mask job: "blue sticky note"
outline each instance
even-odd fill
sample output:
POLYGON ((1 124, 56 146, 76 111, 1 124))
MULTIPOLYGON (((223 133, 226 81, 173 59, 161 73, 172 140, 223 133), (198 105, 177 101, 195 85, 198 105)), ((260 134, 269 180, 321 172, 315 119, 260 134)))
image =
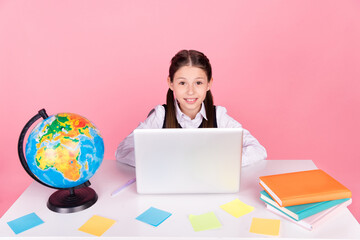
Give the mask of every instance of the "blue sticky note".
POLYGON ((172 215, 171 213, 165 211, 152 207, 150 207, 150 208, 136 218, 138 220, 156 227, 166 220, 166 219, 172 215))
POLYGON ((18 234, 32 228, 41 224, 45 222, 39 218, 35 213, 31 213, 29 214, 24 216, 8 222, 7 223, 14 232, 16 234, 18 234))

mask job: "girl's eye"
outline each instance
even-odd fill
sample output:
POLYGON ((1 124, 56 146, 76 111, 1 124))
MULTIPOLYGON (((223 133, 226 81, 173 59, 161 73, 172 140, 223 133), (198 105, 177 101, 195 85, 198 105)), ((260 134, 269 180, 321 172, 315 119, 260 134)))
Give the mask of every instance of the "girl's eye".
POLYGON ((199 85, 203 84, 203 82, 199 81, 197 81, 196 84, 199 85))
POLYGON ((179 85, 185 85, 185 82, 179 82, 179 85))

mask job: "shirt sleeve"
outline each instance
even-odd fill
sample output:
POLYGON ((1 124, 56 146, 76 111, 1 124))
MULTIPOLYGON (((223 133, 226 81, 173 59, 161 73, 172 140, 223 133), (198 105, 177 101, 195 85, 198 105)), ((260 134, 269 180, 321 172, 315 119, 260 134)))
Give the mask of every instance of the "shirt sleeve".
MULTIPOLYGON (((127 164, 131 166, 135 166, 134 140, 134 136, 132 131, 119 145, 117 148, 115 155, 116 160, 119 162, 127 164)), ((161 105, 157 105, 150 113, 148 117, 146 118, 144 122, 141 122, 137 128, 138 129, 155 129, 162 128, 165 115, 165 110, 163 106, 161 105)))
MULTIPOLYGON (((260 144, 256 138, 252 136, 248 130, 243 129, 243 137, 242 160, 242 166, 247 166, 266 159, 267 157, 267 153, 264 147, 260 144)), ((217 105, 216 110, 216 114, 218 126, 220 128, 242 128, 242 125, 227 114, 226 108, 217 105)))

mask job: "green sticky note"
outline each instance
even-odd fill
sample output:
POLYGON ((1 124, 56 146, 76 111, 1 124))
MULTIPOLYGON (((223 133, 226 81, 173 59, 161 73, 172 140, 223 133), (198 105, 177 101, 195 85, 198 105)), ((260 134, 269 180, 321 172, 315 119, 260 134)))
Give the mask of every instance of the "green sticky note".
POLYGON ((269 219, 257 218, 253 218, 252 221, 250 229, 250 232, 253 233, 266 235, 275 236, 279 236, 280 226, 280 220, 276 219, 269 219))
POLYGON ((236 199, 219 207, 230 214, 235 217, 238 218, 253 211, 254 209, 255 208, 242 202, 238 199, 236 199))
POLYGON ((218 219, 214 213, 215 212, 210 212, 200 215, 191 215, 190 214, 189 219, 195 232, 196 231, 201 231, 219 228, 222 227, 222 226, 218 219))

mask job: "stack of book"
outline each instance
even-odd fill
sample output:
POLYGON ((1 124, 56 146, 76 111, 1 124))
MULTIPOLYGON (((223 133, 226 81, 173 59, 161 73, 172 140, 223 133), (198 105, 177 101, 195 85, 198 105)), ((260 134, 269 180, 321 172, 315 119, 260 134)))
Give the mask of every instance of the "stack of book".
POLYGON ((351 191, 329 175, 320 169, 265 176, 260 177, 260 184, 264 189, 261 193, 260 199, 265 202, 267 209, 309 230, 313 230, 318 224, 329 218, 335 213, 351 204, 351 191))

